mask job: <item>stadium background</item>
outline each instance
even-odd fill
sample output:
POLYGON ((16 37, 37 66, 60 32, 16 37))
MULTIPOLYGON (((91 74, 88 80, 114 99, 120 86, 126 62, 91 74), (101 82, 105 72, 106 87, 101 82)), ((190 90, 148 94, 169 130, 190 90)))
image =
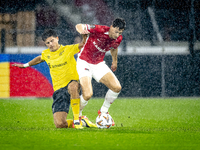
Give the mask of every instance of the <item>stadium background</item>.
MULTIPOLYGON (((21 63, 25 63, 41 53, 45 48, 44 44, 41 40, 41 35, 46 28, 54 28, 58 32, 61 44, 63 45, 76 43, 79 36, 74 27, 76 23, 82 23, 110 25, 112 20, 116 17, 121 17, 125 19, 127 23, 127 27, 123 34, 124 39, 119 48, 118 67, 116 74, 122 85, 122 90, 119 97, 163 97, 186 96, 200 96, 199 81, 199 65, 199 52, 200 48, 199 39, 199 30, 200 2, 196 0, 183 1, 167 0, 105 0, 43 0, 30 0, 26 1, 18 0, 14 1, 10 0, 1 0, 0 5, 0 37, 1 41, 0 68, 0 97, 51 97, 53 92, 49 72, 48 66, 44 63, 25 69, 12 68, 11 64, 15 62, 21 63)), ((93 79, 94 97, 104 97, 107 89, 103 84, 97 84, 93 79)), ((105 58, 106 63, 111 66, 111 55, 108 53, 105 58)))

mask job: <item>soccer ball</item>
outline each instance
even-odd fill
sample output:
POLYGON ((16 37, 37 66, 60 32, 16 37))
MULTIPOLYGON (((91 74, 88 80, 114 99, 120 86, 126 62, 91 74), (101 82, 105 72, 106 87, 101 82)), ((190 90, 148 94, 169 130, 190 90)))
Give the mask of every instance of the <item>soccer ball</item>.
POLYGON ((111 127, 112 125, 112 118, 109 114, 103 113, 102 114, 97 116, 96 120, 96 124, 98 128, 105 129, 103 128, 107 129, 111 127))

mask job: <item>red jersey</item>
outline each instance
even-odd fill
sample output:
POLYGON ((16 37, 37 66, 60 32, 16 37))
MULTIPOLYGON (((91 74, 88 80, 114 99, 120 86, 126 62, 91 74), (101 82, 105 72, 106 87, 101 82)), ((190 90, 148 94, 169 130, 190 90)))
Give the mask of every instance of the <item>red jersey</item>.
POLYGON ((79 53, 78 57, 83 60, 84 60, 89 63, 93 64, 97 64, 103 61, 105 56, 105 53, 110 50, 114 48, 115 49, 119 46, 122 40, 122 35, 121 35, 116 39, 111 39, 109 36, 108 32, 110 28, 111 27, 106 26, 96 25, 88 25, 87 23, 87 29, 90 33, 87 37, 86 42, 84 46, 79 53))

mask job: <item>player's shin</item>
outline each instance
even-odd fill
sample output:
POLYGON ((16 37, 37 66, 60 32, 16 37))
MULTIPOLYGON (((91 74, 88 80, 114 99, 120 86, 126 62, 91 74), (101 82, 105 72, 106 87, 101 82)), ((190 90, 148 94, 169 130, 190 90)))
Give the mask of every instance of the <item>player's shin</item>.
POLYGON ((84 100, 83 96, 81 94, 80 99, 80 109, 79 116, 82 116, 82 112, 84 107, 87 105, 88 101, 84 100))
POLYGON ((117 98, 119 94, 120 93, 113 92, 113 91, 109 89, 107 93, 106 92, 105 100, 101 108, 101 113, 107 113, 109 108, 110 108, 110 105, 114 102, 115 98, 116 100, 117 98))
POLYGON ((79 117, 80 103, 80 99, 71 99, 71 105, 74 118, 74 123, 78 122, 79 124, 79 117))

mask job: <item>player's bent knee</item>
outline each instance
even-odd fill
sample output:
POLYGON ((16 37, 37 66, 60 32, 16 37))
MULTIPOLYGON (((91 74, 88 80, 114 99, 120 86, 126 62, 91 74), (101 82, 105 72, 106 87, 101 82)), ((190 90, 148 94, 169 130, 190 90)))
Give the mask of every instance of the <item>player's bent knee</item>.
POLYGON ((68 89, 69 91, 69 93, 74 93, 80 90, 79 89, 77 86, 72 86, 68 89))
POLYGON ((68 86, 68 88, 73 89, 78 89, 79 87, 79 83, 75 81, 71 82, 68 86))
POLYGON ((114 92, 119 93, 120 92, 122 87, 120 86, 116 86, 113 90, 114 92))
POLYGON ((93 93, 85 93, 87 94, 83 94, 84 101, 85 100, 87 101, 92 97, 93 93))
POLYGON ((79 87, 80 88, 78 83, 76 82, 72 82, 74 83, 70 83, 69 87, 68 85, 68 90, 70 94, 77 93, 79 91, 79 87))
POLYGON ((56 122, 55 124, 56 128, 67 128, 68 126, 67 122, 63 122, 59 121, 61 122, 56 122))

